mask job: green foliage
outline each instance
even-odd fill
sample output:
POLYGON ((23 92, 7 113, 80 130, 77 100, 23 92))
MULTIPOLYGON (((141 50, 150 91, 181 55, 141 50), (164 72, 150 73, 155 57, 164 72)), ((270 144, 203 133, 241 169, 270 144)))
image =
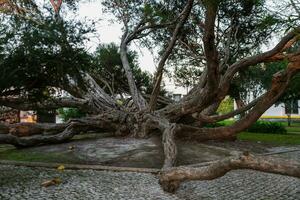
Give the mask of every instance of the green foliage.
POLYGON ((257 142, 272 143, 280 145, 299 145, 300 143, 300 135, 294 135, 282 134, 278 134, 266 133, 268 134, 262 133, 253 133, 243 132, 239 134, 238 134, 237 138, 240 140, 257 142))
MULTIPOLYGON (((94 54, 94 61, 93 66, 90 70, 99 84, 105 88, 106 92, 114 94, 119 94, 125 92, 125 93, 129 91, 129 89, 126 76, 122 66, 122 62, 120 57, 119 48, 116 44, 112 43, 111 44, 99 45, 96 50, 94 54), (109 89, 105 83, 111 87, 109 89)), ((152 78, 150 74, 144 71, 142 71, 138 64, 137 59, 137 53, 133 51, 129 51, 127 57, 128 55, 128 60, 138 88, 144 93, 151 93, 150 88, 152 84, 152 78)))
POLYGON ((213 128, 218 127, 229 126, 231 125, 236 121, 232 120, 222 120, 224 121, 220 121, 215 123, 210 124, 206 124, 205 127, 209 128, 213 128))
POLYGON ((247 130, 248 132, 261 133, 265 133, 282 134, 286 134, 287 132, 284 125, 283 124, 279 122, 262 121, 258 121, 253 124, 247 130))
POLYGON ((54 18, 50 11, 37 14, 38 21, 31 18, 25 18, 21 16, 16 16, 6 17, 6 20, 0 24, 0 32, 2 33, 0 39, 0 93, 3 95, 13 87, 17 94, 24 93, 33 96, 39 95, 42 96, 49 86, 56 87, 62 85, 70 80, 70 76, 74 81, 80 81, 80 71, 85 70, 91 65, 91 58, 85 49, 84 45, 88 39, 87 34, 93 32, 93 25, 89 23, 72 20, 66 20, 54 18))
MULTIPOLYGON (((258 53, 261 49, 262 45, 270 40, 273 32, 280 30, 283 23, 275 13, 270 11, 265 0, 251 0, 241 1, 229 0, 227 1, 204 1, 207 3, 218 3, 217 23, 218 25, 215 29, 216 40, 218 50, 223 70, 225 71, 227 67, 239 60, 248 56, 258 53)), ((201 23, 205 17, 205 10, 202 4, 198 6, 194 6, 192 13, 193 17, 186 23, 180 36, 181 43, 180 41, 173 51, 170 63, 176 66, 173 74, 178 84, 185 86, 188 79, 186 78, 189 74, 191 80, 200 73, 205 69, 206 64, 203 58, 204 52, 201 44, 198 42, 200 37, 203 33, 204 30, 195 25, 201 23), (191 70, 184 76, 178 72, 186 70, 180 70, 180 68, 186 68, 187 65, 191 70)), ((168 40, 172 32, 170 31, 169 33, 163 32, 155 36, 156 41, 163 41, 168 40)), ((163 43, 162 48, 166 47, 163 43)), ((243 77, 238 80, 242 81, 243 77)), ((235 90, 237 88, 231 87, 235 90)))
MULTIPOLYGON (((256 98, 271 87, 272 79, 274 74, 287 68, 287 61, 268 63, 264 65, 259 65, 251 67, 246 70, 242 71, 236 76, 231 85, 230 95, 234 97, 238 95, 244 100, 246 100, 251 92, 252 98, 256 98)), ((295 100, 300 99, 300 74, 298 73, 292 78, 289 86, 284 93, 279 99, 276 103, 277 105, 281 103, 289 104, 295 100)))
POLYGON ((65 123, 67 121, 70 119, 75 118, 80 118, 86 116, 86 113, 83 112, 76 108, 61 108, 59 109, 58 110, 59 115, 65 123))
POLYGON ((198 78, 202 73, 201 69, 193 66, 189 66, 185 65, 180 67, 176 66, 174 70, 174 74, 173 76, 175 83, 185 87, 191 87, 195 85, 198 79, 198 78))
POLYGON ((234 110, 234 102, 232 98, 228 97, 229 98, 225 98, 221 103, 217 111, 217 113, 221 114, 225 114, 230 112, 234 110))
MULTIPOLYGON (((122 62, 120 56, 119 48, 114 42, 109 44, 99 45, 93 55, 93 65, 89 70, 99 85, 103 87, 107 93, 109 93, 113 95, 125 93, 129 93, 129 89, 125 72, 122 66, 122 62)), ((135 79, 136 84, 139 90, 144 94, 150 94, 153 88, 152 79, 152 75, 146 71, 142 71, 137 61, 139 55, 134 51, 128 51, 128 55, 127 55, 130 66, 135 79)), ((162 87, 160 95, 165 95, 166 91, 162 87)))

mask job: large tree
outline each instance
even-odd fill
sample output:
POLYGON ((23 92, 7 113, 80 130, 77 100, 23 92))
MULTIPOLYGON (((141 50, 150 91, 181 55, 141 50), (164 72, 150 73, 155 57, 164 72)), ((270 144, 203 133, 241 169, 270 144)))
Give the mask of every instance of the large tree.
MULTIPOLYGON (((291 80, 300 70, 300 52, 298 48, 294 49, 295 44, 299 42, 300 27, 294 25, 290 27, 286 34, 277 31, 283 35, 277 44, 268 51, 261 51, 259 47, 273 36, 279 22, 270 18, 269 12, 266 8, 265 2, 256 0, 238 1, 205 0, 201 1, 142 1, 136 0, 124 1, 115 0, 103 2, 108 11, 112 11, 116 16, 116 20, 124 24, 120 47, 120 56, 123 68, 127 79, 129 91, 135 105, 135 109, 116 103, 114 96, 107 94, 103 88, 85 71, 79 68, 74 77, 67 73, 62 78, 62 84, 48 86, 66 90, 72 96, 67 98, 53 98, 35 101, 31 99, 21 98, 17 95, 1 98, 2 105, 20 109, 71 107, 78 107, 92 114, 85 118, 71 120, 63 124, 0 124, 0 143, 12 144, 16 146, 28 146, 62 142, 70 139, 75 135, 83 131, 110 131, 116 135, 128 135, 142 138, 150 136, 154 133, 161 133, 165 157, 160 182, 165 190, 174 192, 182 181, 193 179, 212 179, 223 175, 230 170, 244 168, 251 169, 300 177, 300 164, 295 162, 276 159, 266 159, 247 154, 236 157, 214 162, 210 165, 205 167, 175 167, 177 152, 175 138, 191 138, 198 141, 231 139, 250 126, 272 105, 283 95, 291 80), (244 71, 261 63, 279 62, 284 60, 288 65, 282 70, 274 72, 269 88, 253 101, 232 112, 220 115, 214 115, 222 100, 230 93, 233 80, 244 71), (157 101, 163 74, 167 66, 167 60, 172 56, 176 58, 177 53, 183 57, 182 61, 187 61, 196 56, 203 71, 199 77, 195 86, 181 101, 170 104, 160 109, 156 109, 157 101), (160 48, 158 65, 151 97, 149 103, 145 100, 137 84, 129 62, 128 48, 133 41, 140 41, 144 45, 155 45, 160 48), (230 126, 222 127, 208 127, 203 125, 226 119, 241 113, 245 113, 243 117, 230 126), (263 34, 255 29, 266 24, 270 27, 263 34), (190 53, 181 54, 183 49, 188 49, 190 53)), ((55 19, 59 18, 59 9, 55 8, 55 19)), ((35 68, 43 70, 44 66, 36 63, 35 68)), ((5 55, 0 61, 5 63, 5 55)))

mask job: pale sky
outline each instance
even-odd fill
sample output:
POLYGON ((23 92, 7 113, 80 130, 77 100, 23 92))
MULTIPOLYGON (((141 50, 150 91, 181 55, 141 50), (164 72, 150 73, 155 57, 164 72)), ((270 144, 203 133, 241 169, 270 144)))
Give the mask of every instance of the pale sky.
MULTIPOLYGON (((96 28, 99 35, 99 37, 92 37, 91 39, 92 41, 88 44, 87 44, 92 52, 98 44, 102 43, 109 43, 114 42, 119 45, 122 33, 121 30, 122 24, 115 23, 111 23, 109 20, 113 18, 113 16, 102 12, 101 0, 97 0, 99 1, 94 1, 90 2, 80 3, 79 10, 79 18, 84 18, 85 17, 89 19, 96 20, 101 19, 97 24, 96 28)), ((155 71, 155 66, 154 62, 153 57, 148 49, 142 48, 141 50, 137 45, 132 44, 130 49, 137 51, 139 55, 139 63, 141 68, 152 73, 155 71)))
MULTIPOLYGON (((94 51, 98 44, 115 42, 116 44, 120 44, 120 41, 122 33, 121 29, 123 24, 109 22, 113 17, 112 15, 102 12, 101 0, 94 0, 96 1, 80 3, 79 10, 79 18, 85 18, 95 20, 97 21, 101 19, 97 24, 96 28, 99 35, 98 37, 91 37, 91 42, 87 45, 90 51, 94 51)), ((144 70, 149 72, 153 74, 156 68, 156 64, 154 60, 155 55, 152 55, 148 49, 139 47, 133 43, 130 47, 133 50, 137 51, 139 55, 138 60, 140 67, 144 70)), ((171 79, 165 77, 164 80, 165 89, 169 91, 174 93, 185 94, 187 93, 187 89, 183 87, 176 86, 171 79)))

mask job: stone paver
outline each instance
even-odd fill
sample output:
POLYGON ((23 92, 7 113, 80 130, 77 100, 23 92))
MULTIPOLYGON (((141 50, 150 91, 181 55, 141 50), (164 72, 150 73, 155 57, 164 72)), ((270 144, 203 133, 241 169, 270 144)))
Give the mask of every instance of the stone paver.
POLYGON ((96 200, 142 200, 146 199, 161 200, 181 199, 194 200, 208 199, 225 200, 243 199, 248 200, 254 199, 269 200, 300 200, 300 179, 279 175, 270 174, 248 170, 238 170, 230 172, 221 178, 210 181, 191 181, 183 183, 179 189, 174 195, 163 192, 158 184, 158 180, 155 175, 149 174, 125 172, 120 173, 114 172, 85 170, 75 171, 71 170, 59 171, 39 168, 17 167, 3 165, 0 168, 0 200, 34 200, 39 199, 71 200, 75 199, 96 200), (39 185, 44 181, 56 177, 60 177, 64 182, 57 186, 52 186, 45 189, 39 185))
POLYGON ((4 166, 0 166, 0 200, 41 200, 45 199, 62 200, 91 200, 117 200, 121 199, 128 200, 159 199, 178 199, 175 195, 171 195, 163 192, 160 188, 155 176, 150 174, 136 173, 119 173, 104 171, 82 170, 78 171, 68 170, 61 172, 54 170, 35 168, 4 166), (43 181, 54 178, 55 177, 60 177, 63 182, 57 186, 52 186, 45 188, 40 185, 43 181))
POLYGON ((221 200, 300 200, 300 179, 285 176, 266 173, 249 170, 237 170, 230 172, 226 175, 220 178, 210 181, 194 181, 187 182, 182 185, 176 195, 180 198, 190 200, 206 199, 221 200))

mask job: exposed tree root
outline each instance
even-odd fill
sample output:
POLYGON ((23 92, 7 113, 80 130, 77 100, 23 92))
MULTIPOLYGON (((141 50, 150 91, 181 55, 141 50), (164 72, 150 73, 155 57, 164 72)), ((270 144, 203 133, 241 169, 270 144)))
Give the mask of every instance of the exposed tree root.
POLYGON ((162 141, 164 150, 165 160, 164 159, 163 169, 166 169, 174 166, 176 161, 177 151, 177 149, 175 141, 175 132, 176 124, 171 124, 169 127, 164 130, 163 135, 162 141))
POLYGON ((40 124, 26 123, 10 124, 0 123, 0 144, 10 144, 14 145, 18 147, 28 147, 42 144, 46 144, 61 143, 66 141, 70 139, 74 136, 82 132, 93 131, 109 131, 114 132, 119 135, 122 134, 126 134, 127 131, 126 126, 124 128, 124 120, 126 121, 126 119, 121 119, 121 115, 106 115, 104 114, 100 116, 90 117, 79 119, 73 119, 66 123, 62 124, 40 124))
POLYGON ((160 179, 159 181, 162 187, 165 191, 173 193, 177 190, 181 182, 189 180, 211 180, 220 177, 224 175, 228 172, 232 170, 241 169, 250 169, 254 170, 279 174, 296 177, 300 178, 300 162, 291 161, 277 158, 257 157, 246 153, 245 154, 237 157, 233 157, 224 159, 213 163, 207 166, 197 168, 187 167, 177 167, 168 169, 163 171, 160 175, 160 179))

